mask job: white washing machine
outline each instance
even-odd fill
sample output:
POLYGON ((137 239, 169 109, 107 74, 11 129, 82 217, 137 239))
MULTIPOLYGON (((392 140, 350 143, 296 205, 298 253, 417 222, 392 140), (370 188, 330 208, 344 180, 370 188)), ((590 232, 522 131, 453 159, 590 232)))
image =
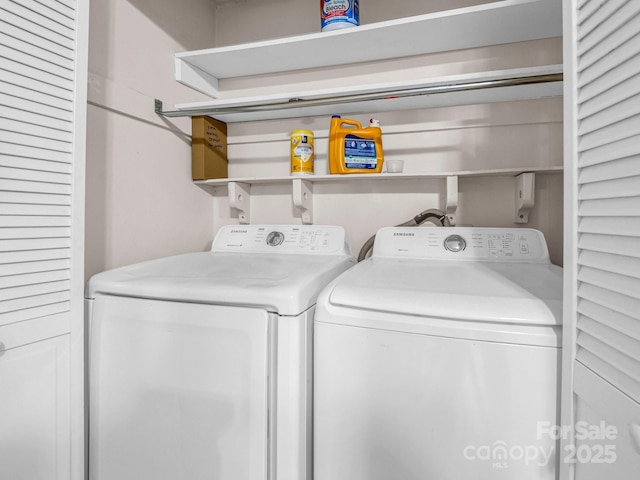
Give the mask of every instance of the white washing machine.
POLYGON ((133 265, 98 274, 91 279, 86 290, 90 327, 90 411, 89 458, 90 480, 297 480, 311 478, 311 379, 312 317, 318 293, 328 282, 354 264, 342 228, 325 226, 248 226, 224 226, 215 238, 211 252, 186 254, 133 265))
POLYGON ((527 229, 449 228, 384 228, 377 234, 373 255, 336 279, 319 296, 314 325, 314 480, 470 480, 503 480, 556 479, 557 444, 549 430, 559 424, 559 368, 561 355, 562 269, 550 264, 546 244, 541 232, 527 229))

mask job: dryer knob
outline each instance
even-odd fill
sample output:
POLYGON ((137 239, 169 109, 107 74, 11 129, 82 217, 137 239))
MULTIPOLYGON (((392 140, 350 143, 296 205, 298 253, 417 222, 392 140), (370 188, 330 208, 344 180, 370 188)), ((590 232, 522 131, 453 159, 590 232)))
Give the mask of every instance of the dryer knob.
POLYGON ((271 231, 268 235, 266 239, 266 243, 270 246, 277 246, 283 243, 284 239, 284 234, 281 232, 275 231, 271 231))
POLYGON ((449 251, 454 252, 459 252, 465 250, 466 246, 466 242, 462 236, 458 235, 449 235, 444 241, 444 248, 449 251))

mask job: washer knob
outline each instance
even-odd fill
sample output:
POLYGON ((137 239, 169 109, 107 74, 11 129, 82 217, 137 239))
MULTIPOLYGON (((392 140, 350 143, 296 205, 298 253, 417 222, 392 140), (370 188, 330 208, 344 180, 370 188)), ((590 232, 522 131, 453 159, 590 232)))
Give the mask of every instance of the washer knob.
POLYGON ((283 243, 284 239, 285 238, 283 233, 278 231, 273 231, 268 234, 266 241, 267 245, 272 246, 277 246, 283 243))
POLYGON ((466 242, 462 236, 458 235, 449 235, 444 241, 444 248, 449 251, 454 252, 459 252, 465 250, 466 246, 466 242))

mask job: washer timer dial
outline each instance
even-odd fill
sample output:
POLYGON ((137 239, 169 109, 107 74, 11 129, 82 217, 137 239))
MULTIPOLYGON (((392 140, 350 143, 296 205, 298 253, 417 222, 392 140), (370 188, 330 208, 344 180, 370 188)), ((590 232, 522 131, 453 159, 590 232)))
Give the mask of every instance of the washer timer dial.
POLYGON ((444 241, 444 248, 449 251, 454 252, 459 252, 465 250, 466 246, 466 242, 462 236, 458 235, 451 235, 446 237, 444 241))
POLYGON ((272 246, 277 246, 283 243, 285 237, 283 233, 278 231, 271 231, 267 236, 266 241, 267 245, 272 246))

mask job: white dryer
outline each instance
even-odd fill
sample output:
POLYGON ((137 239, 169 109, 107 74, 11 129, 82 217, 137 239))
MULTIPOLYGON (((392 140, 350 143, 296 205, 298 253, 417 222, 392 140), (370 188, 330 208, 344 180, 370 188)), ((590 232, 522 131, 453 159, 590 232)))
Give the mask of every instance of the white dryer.
POLYGON ((90 414, 89 455, 91 480, 297 480, 311 478, 311 431, 312 317, 318 293, 328 282, 354 264, 342 228, 323 226, 224 226, 215 238, 211 252, 185 254, 124 267, 93 276, 86 289, 90 334, 90 414))
POLYGON ((559 421, 559 368, 561 355, 562 269, 550 264, 546 244, 541 232, 529 229, 451 228, 386 228, 377 233, 373 255, 336 279, 319 296, 314 325, 314 480, 470 480, 500 479, 519 480, 556 478, 556 442, 549 432, 559 421))

